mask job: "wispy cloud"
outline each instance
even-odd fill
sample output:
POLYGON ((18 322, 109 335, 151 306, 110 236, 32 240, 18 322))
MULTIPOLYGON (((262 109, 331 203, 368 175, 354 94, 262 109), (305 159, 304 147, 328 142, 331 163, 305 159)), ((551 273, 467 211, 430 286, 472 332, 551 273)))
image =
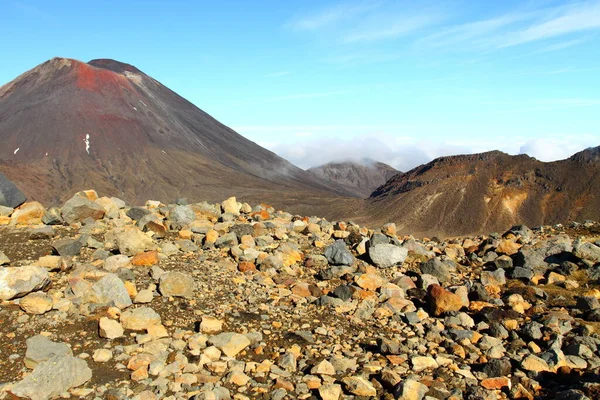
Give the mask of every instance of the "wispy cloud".
POLYGON ((352 90, 338 90, 334 91, 313 92, 305 93, 300 93, 288 95, 268 97, 256 98, 247 99, 240 102, 242 104, 258 104, 275 102, 295 100, 308 99, 319 98, 349 94, 353 92, 352 90))
POLYGON ((41 19, 47 22, 56 22, 57 20, 56 16, 46 11, 41 8, 24 1, 12 1, 11 4, 22 12, 27 14, 35 18, 41 19))
POLYGON ((346 20, 351 19, 375 8, 379 6, 378 2, 373 1, 371 2, 365 2, 354 4, 342 4, 324 9, 310 15, 294 19, 286 24, 290 29, 301 31, 312 31, 331 26, 346 20))
POLYGON ((436 32, 418 41, 419 44, 425 44, 434 47, 445 47, 459 44, 476 45, 481 45, 481 39, 492 34, 495 34, 501 30, 515 24, 532 18, 534 14, 530 12, 524 12, 504 15, 489 19, 456 25, 440 29, 436 32))
POLYGON ((532 42, 574 33, 592 30, 596 29, 600 29, 600 1, 589 1, 577 3, 557 9, 553 11, 557 14, 536 22, 524 29, 509 33, 498 46, 502 47, 508 47, 532 42))
POLYGON ((569 48, 577 46, 586 42, 591 38, 587 37, 583 37, 575 39, 571 40, 563 41, 546 46, 542 48, 537 52, 541 53, 545 53, 563 50, 569 48))
POLYGON ((373 16, 365 22, 358 25, 344 36, 344 41, 348 43, 369 42, 392 39, 415 32, 435 24, 441 20, 442 16, 429 12, 423 12, 422 14, 392 15, 379 14, 373 16))
POLYGON ((290 71, 277 71, 279 72, 270 73, 265 76, 269 77, 281 77, 289 75, 293 72, 290 71))

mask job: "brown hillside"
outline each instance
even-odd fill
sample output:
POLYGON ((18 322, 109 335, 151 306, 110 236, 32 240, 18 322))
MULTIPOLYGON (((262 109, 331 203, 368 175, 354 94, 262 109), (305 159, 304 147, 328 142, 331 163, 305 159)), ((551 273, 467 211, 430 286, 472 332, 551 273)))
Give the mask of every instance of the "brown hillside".
POLYGON ((498 151, 479 154, 439 158, 406 173, 397 175, 373 192, 369 200, 369 214, 373 221, 393 220, 398 224, 401 231, 421 234, 458 235, 488 231, 502 231, 514 224, 523 223, 532 226, 600 218, 600 146, 576 154, 568 159, 549 163, 544 163, 525 155, 512 156, 498 151))

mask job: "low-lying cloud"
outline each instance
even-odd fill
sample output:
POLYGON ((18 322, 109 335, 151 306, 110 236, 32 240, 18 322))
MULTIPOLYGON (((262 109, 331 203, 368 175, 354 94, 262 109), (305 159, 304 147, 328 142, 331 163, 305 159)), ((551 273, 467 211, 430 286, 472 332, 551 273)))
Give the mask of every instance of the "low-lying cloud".
POLYGON ((264 142, 260 144, 300 167, 305 169, 335 161, 354 160, 359 161, 365 158, 386 163, 401 171, 408 171, 417 166, 428 162, 438 157, 452 155, 477 153, 494 150, 500 150, 510 154, 526 154, 546 162, 568 158, 573 154, 586 148, 600 145, 600 137, 592 135, 568 136, 557 138, 540 138, 525 140, 517 140, 510 144, 498 138, 494 141, 487 141, 479 139, 458 141, 443 141, 423 139, 417 140, 396 139, 391 136, 380 136, 364 135, 350 139, 328 138, 297 137, 293 144, 280 142, 264 142))

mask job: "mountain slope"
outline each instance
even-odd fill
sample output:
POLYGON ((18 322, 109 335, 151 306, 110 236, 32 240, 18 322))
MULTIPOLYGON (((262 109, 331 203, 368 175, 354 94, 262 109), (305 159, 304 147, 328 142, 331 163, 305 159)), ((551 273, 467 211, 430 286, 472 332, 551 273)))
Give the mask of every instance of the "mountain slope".
POLYGON ((373 221, 394 220, 399 226, 399 230, 421 234, 458 235, 488 231, 502 231, 514 224, 521 223, 534 226, 600 218, 600 146, 576 154, 568 159, 549 163, 541 162, 526 155, 511 156, 498 151, 479 154, 439 158, 403 174, 397 175, 373 192, 369 200, 369 214, 373 221))
POLYGON ((308 169, 308 172, 319 178, 331 181, 342 185, 355 193, 361 197, 368 197, 371 193, 374 190, 399 172, 387 164, 366 159, 361 162, 350 161, 336 162, 332 162, 319 166, 308 169))
POLYGON ((52 203, 60 202, 83 188, 92 187, 104 194, 119 196, 132 203, 151 198, 166 201, 182 196, 197 200, 216 201, 235 193, 244 198, 262 198, 267 201, 287 203, 285 198, 298 199, 297 192, 310 192, 322 196, 353 195, 342 186, 325 183, 276 155, 239 135, 169 89, 131 65, 105 59, 84 63, 73 59, 54 58, 27 72, 0 88, 0 169, 31 198, 52 203))

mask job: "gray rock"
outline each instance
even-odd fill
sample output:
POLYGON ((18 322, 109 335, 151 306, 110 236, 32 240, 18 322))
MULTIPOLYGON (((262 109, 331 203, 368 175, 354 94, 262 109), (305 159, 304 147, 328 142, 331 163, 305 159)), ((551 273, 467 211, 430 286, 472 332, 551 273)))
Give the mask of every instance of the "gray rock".
POLYGON ((484 285, 502 285, 506 284, 505 271, 502 269, 498 269, 494 271, 483 271, 481 274, 481 283, 484 285))
POLYGON ((81 222, 88 218, 91 218, 95 220, 104 218, 105 209, 100 205, 79 194, 76 194, 62 206, 62 219, 69 224, 81 222))
POLYGON ((499 377, 508 376, 511 372, 512 368, 510 360, 502 358, 503 359, 492 359, 487 362, 484 367, 483 372, 489 377, 499 377))
POLYGON ((55 356, 69 355, 73 355, 71 348, 67 344, 54 342, 42 335, 37 335, 27 339, 26 342, 27 347, 24 362, 27 367, 33 369, 41 362, 46 361, 55 356))
POLYGON ((410 379, 406 379, 401 382, 397 385, 394 388, 393 394, 396 399, 405 400, 422 400, 429 390, 427 386, 421 383, 416 380, 410 379))
POLYGON ((589 260, 593 262, 600 262, 600 247, 593 244, 589 242, 584 242, 582 243, 577 243, 575 247, 573 252, 575 256, 580 257, 578 258, 589 260))
POLYGON ((338 298, 345 301, 349 300, 352 296, 353 294, 356 290, 353 286, 342 284, 344 285, 340 285, 333 291, 333 295, 338 298))
POLYGON ((60 239, 52 243, 52 246, 59 255, 63 257, 69 257, 79 255, 83 246, 83 242, 79 239, 75 240, 66 238, 60 239))
POLYGON ((374 233, 369 240, 368 245, 369 247, 373 247, 382 244, 390 244, 390 238, 387 236, 380 233, 374 233))
POLYGON ((50 226, 45 226, 40 228, 36 228, 31 231, 29 236, 30 240, 38 240, 49 239, 55 236, 56 236, 56 230, 50 226))
POLYGON ((72 388, 80 386, 92 378, 92 371, 87 365, 86 361, 69 355, 59 355, 53 357, 48 360, 38 364, 32 373, 28 375, 21 381, 14 385, 11 392, 17 396, 29 398, 33 400, 45 400, 57 397, 72 388))
POLYGON ((235 233, 239 241, 243 236, 248 235, 252 236, 254 232, 254 229, 252 225, 248 224, 236 224, 231 228, 231 232, 235 233))
POLYGON ((188 225, 195 220, 196 216, 193 209, 189 206, 185 205, 178 205, 171 210, 168 216, 168 220, 169 220, 173 228, 182 228, 188 225))
POLYGON ((104 238, 108 248, 117 247, 120 253, 129 256, 133 256, 142 252, 155 249, 156 247, 152 239, 136 227, 132 226, 124 228, 108 231, 104 238))
POLYGON ((0 216, 3 217, 8 217, 13 213, 14 209, 15 208, 3 206, 0 205, 0 216))
POLYGON ((425 245, 413 239, 410 239, 402 243, 401 247, 406 248, 410 252, 412 251, 413 253, 430 258, 436 257, 433 251, 427 249, 425 245))
POLYGON ((244 335, 232 332, 226 332, 210 337, 208 342, 218 348, 229 357, 234 357, 243 350, 251 344, 250 340, 244 335))
POLYGON ((572 249, 572 242, 569 236, 565 234, 560 234, 537 242, 533 245, 523 246, 520 250, 514 257, 514 265, 534 270, 545 271, 551 263, 560 263, 564 261, 563 257, 568 256, 572 249))
POLYGON ((42 223, 46 224, 47 225, 62 225, 64 222, 61 213, 59 209, 55 207, 48 208, 45 212, 44 216, 42 218, 42 223))
POLYGON ((534 235, 533 231, 526 226, 524 225, 516 225, 512 227, 502 235, 505 237, 509 234, 513 234, 513 235, 522 237, 522 238, 527 240, 531 239, 534 235))
POLYGON ((379 244, 368 248, 368 253, 370 258, 375 265, 380 268, 388 268, 400 263, 403 263, 407 257, 408 253, 408 250, 391 244, 379 244))
POLYGON ((31 292, 43 289, 50 283, 50 279, 48 271, 44 268, 36 266, 25 266, 21 267, 0 267, 0 299, 5 300, 9 300, 14 298, 21 297, 31 292))
POLYGON ((168 296, 190 298, 194 297, 195 282, 192 276, 178 272, 168 272, 161 276, 159 290, 163 296, 168 296))
POLYGON ((336 240, 334 243, 326 248, 324 254, 330 264, 335 265, 352 265, 354 262, 354 258, 343 240, 336 240))
POLYGON ((25 202, 26 198, 24 194, 17 188, 15 184, 8 179, 4 174, 0 173, 0 206, 15 208, 19 206, 25 202))
POLYGON ((144 217, 152 213, 147 209, 140 207, 133 207, 128 210, 127 209, 126 215, 130 218, 136 221, 139 221, 144 217))
POLYGON ((508 274, 511 279, 518 279, 529 280, 534 276, 534 272, 532 269, 528 268, 518 267, 516 267, 511 270, 510 270, 508 274))
POLYGON ((421 263, 420 268, 422 273, 431 275, 436 277, 440 282, 444 283, 450 281, 451 277, 451 271, 456 271, 455 263, 450 260, 442 260, 438 258, 434 258, 427 261, 421 263))
POLYGON ((113 305, 121 309, 131 306, 133 304, 128 293, 123 281, 116 274, 108 274, 93 285, 89 291, 85 295, 83 300, 87 303, 91 303, 105 305, 113 305))
POLYGON ((5 265, 6 265, 10 264, 10 260, 1 250, 0 253, 0 266, 5 265))
POLYGON ((234 232, 230 232, 220 237, 216 240, 215 245, 218 248, 228 247, 232 247, 235 246, 239 244, 237 236, 234 232))

